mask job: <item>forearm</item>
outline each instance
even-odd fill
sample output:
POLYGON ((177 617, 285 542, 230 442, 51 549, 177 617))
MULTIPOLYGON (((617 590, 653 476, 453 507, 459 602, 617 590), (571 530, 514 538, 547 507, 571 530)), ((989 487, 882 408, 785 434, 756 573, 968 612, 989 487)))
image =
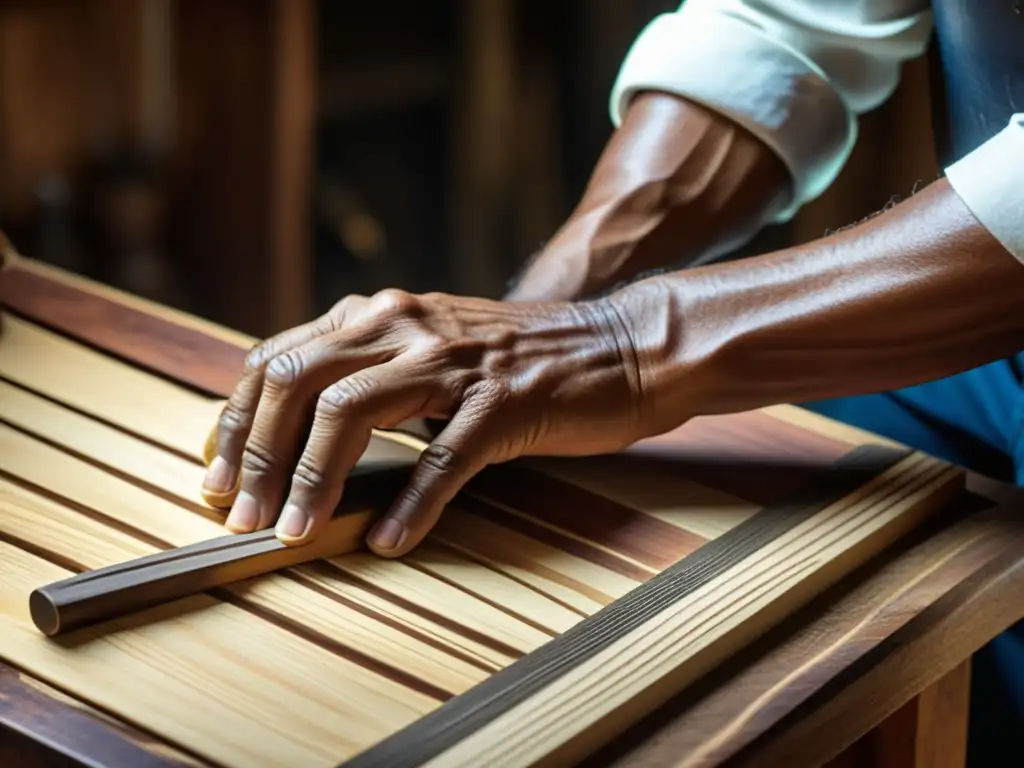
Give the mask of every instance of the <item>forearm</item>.
POLYGON ((709 266, 639 282, 613 295, 617 311, 629 318, 655 421, 670 425, 693 414, 694 404, 702 414, 740 411, 776 403, 806 401, 898 388, 949 375, 1015 353, 1024 347, 1024 266, 979 224, 947 182, 941 181, 901 204, 859 226, 809 244, 741 262, 709 266))
POLYGON ((767 147, 727 119, 678 97, 661 92, 638 95, 602 154, 578 207, 545 249, 544 257, 533 261, 508 297, 513 300, 547 299, 552 286, 559 286, 572 298, 590 295, 655 268, 680 267, 704 261, 745 244, 784 203, 790 191, 785 167, 767 147))

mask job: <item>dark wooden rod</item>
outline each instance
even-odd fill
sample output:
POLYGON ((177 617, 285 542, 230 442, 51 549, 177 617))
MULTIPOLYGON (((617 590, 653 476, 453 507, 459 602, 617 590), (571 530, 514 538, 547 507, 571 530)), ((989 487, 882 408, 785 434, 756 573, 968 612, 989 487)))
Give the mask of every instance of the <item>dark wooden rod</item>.
POLYGON ((369 528, 379 514, 384 512, 409 476, 419 452, 409 448, 377 445, 350 475, 342 505, 323 533, 310 543, 292 547, 279 542, 272 528, 247 534, 230 534, 87 572, 35 589, 28 598, 31 616, 38 629, 50 637, 105 620, 116 618, 145 608, 314 560, 359 550, 369 528))

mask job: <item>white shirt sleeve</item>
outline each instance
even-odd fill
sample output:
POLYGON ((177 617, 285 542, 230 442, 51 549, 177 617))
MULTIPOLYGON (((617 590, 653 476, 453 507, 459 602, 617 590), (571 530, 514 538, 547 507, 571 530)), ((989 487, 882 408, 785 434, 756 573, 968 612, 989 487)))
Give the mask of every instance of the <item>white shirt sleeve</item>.
POLYGON ((1024 262, 1024 112, 1015 115, 1001 132, 945 170, 947 180, 981 224, 1015 257, 1024 262))
POLYGON ((648 89, 678 94, 734 119, 772 148, 787 167, 793 180, 792 198, 776 220, 787 221, 803 205, 826 190, 840 172, 856 141, 858 116, 886 101, 898 84, 901 63, 924 54, 931 36, 932 20, 928 0, 686 0, 677 11, 656 17, 637 38, 623 63, 611 95, 611 116, 618 127, 633 95, 648 89))

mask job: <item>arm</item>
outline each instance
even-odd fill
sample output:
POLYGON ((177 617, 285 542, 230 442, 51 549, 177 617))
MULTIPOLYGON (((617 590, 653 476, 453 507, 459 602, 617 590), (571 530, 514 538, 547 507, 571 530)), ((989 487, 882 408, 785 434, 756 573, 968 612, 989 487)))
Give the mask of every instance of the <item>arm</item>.
POLYGON ((636 283, 614 295, 623 316, 652 318, 640 331, 634 344, 645 364, 648 400, 660 428, 694 415, 694 402, 683 403, 674 394, 696 370, 706 371, 698 413, 734 412, 776 403, 806 401, 903 387, 944 377, 1024 350, 1024 146, 1024 117, 1022 113, 1001 133, 947 171, 947 178, 866 223, 809 244, 737 263, 695 269, 636 283))
POLYGON ((839 10, 806 0, 689 0, 675 12, 657 17, 638 38, 625 59, 611 96, 611 114, 617 129, 598 162, 579 204, 545 250, 529 265, 508 299, 579 299, 656 268, 701 264, 742 246, 766 224, 786 221, 804 204, 825 190, 842 168, 856 139, 857 116, 883 102, 896 86, 901 62, 924 52, 932 25, 926 2, 910 0, 889 5, 888 14, 870 9, 873 4, 846 3, 839 10))

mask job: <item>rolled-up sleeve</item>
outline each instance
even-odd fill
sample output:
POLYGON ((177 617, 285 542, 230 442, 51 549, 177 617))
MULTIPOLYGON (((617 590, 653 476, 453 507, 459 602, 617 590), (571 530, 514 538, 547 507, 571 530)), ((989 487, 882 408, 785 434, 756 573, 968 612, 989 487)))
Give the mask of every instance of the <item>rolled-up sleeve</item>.
POLYGON ((792 197, 776 220, 787 221, 800 207, 826 190, 841 171, 857 139, 858 116, 884 102, 897 86, 902 62, 922 55, 929 42, 933 22, 926 0, 865 0, 856 3, 837 0, 687 0, 674 12, 658 16, 639 35, 624 60, 612 92, 610 108, 613 122, 619 126, 633 96, 645 90, 675 93, 729 117, 758 137, 777 154, 792 175, 792 197))
POLYGON ((946 169, 946 177, 953 188, 978 220, 1015 257, 1024 262, 1024 113, 1017 113, 1002 131, 954 164, 946 169))

